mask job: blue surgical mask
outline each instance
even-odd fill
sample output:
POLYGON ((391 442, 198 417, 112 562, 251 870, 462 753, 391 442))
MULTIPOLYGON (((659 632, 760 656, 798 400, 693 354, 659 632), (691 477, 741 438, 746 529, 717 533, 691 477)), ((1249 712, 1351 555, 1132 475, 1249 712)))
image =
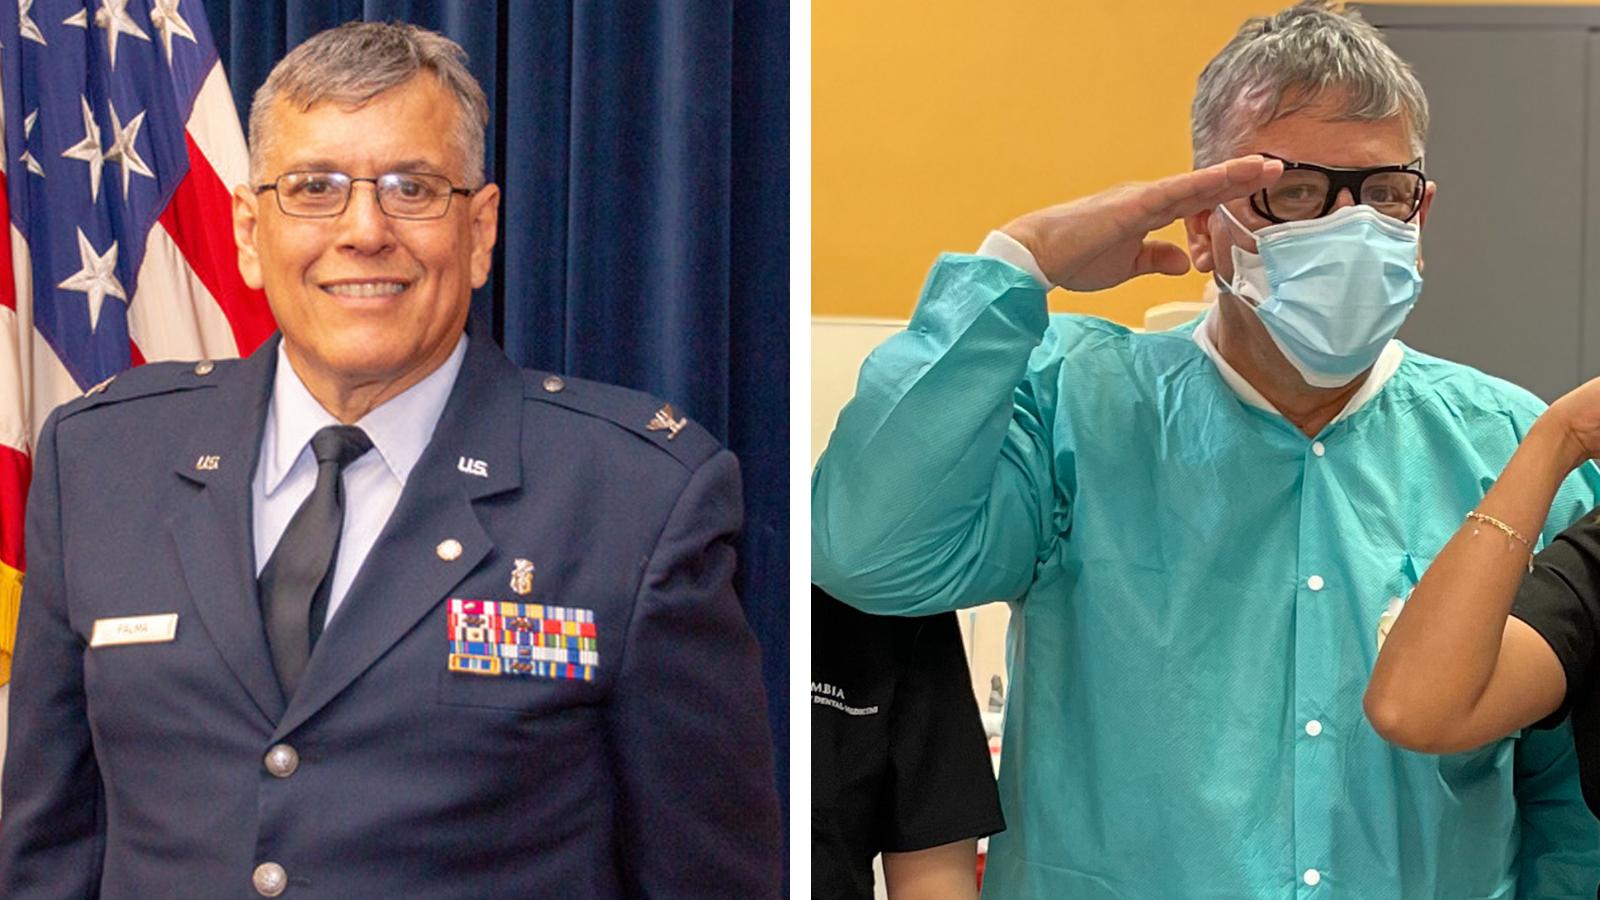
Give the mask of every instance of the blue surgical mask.
MULTIPOLYGON (((1418 298, 1423 280, 1417 263, 1419 228, 1385 216, 1368 206, 1356 204, 1318 219, 1274 224, 1253 233, 1259 250, 1254 254, 1235 244, 1232 249, 1233 283, 1225 284, 1213 273, 1220 287, 1242 298, 1252 306, 1276 345, 1309 385, 1328 388, 1346 385, 1376 362, 1389 340, 1396 334, 1418 298)), ((1251 233, 1222 205, 1217 210, 1240 231, 1251 233)))

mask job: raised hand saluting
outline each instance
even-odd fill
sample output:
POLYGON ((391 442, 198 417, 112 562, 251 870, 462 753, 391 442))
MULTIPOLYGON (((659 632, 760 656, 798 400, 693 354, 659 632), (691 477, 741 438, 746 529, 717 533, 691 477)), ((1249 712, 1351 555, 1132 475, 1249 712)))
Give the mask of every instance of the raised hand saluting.
POLYGON ((1277 181, 1284 168, 1280 161, 1253 154, 1156 181, 1122 185, 1094 195, 1032 212, 1017 218, 1001 229, 1029 250, 1051 283, 1074 291, 1093 291, 1112 287, 1137 276, 1152 273, 1180 275, 1190 270, 1190 259, 1181 248, 1169 242, 1149 239, 1148 234, 1184 217, 1262 190, 1277 181))

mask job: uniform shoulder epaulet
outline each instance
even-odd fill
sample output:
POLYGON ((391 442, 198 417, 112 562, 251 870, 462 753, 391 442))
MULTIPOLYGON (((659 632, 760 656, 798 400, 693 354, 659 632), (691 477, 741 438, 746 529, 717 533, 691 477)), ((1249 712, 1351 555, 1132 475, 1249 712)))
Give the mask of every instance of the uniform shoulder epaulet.
POLYGON ((530 400, 552 404, 609 421, 636 434, 654 446, 676 458, 687 467, 694 468, 721 449, 721 444, 704 428, 681 413, 671 404, 643 392, 605 383, 535 371, 524 371, 524 397, 530 400))
POLYGON ((91 387, 81 396, 63 405, 60 417, 64 418, 98 408, 151 396, 212 386, 216 383, 208 376, 232 361, 220 362, 203 360, 196 362, 157 362, 144 364, 115 375, 91 387))

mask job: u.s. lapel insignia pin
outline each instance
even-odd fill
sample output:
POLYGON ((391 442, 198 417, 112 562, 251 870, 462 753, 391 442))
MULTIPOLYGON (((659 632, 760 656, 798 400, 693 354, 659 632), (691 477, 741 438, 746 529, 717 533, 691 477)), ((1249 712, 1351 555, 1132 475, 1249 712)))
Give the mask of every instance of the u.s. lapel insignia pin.
POLYGON ((666 403, 655 414, 650 423, 646 426, 648 431, 660 431, 665 430, 669 432, 667 439, 673 440, 687 423, 687 418, 675 418, 675 413, 670 403, 666 403))
POLYGON ((514 560, 514 566, 510 581, 510 588, 519 595, 527 595, 531 593, 534 568, 533 564, 528 559, 518 558, 514 560))

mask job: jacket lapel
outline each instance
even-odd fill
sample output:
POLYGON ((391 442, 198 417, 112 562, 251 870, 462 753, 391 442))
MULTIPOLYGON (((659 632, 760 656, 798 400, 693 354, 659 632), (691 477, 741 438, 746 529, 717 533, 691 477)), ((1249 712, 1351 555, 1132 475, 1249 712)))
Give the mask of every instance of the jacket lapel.
MULTIPOLYGON (((276 737, 286 736, 331 701, 417 625, 492 551, 492 541, 472 507, 474 500, 521 487, 522 376, 487 335, 470 331, 468 350, 450 396, 426 450, 413 469, 395 509, 314 650, 299 688, 279 724, 276 737), (487 474, 478 474, 457 463, 464 458, 482 461, 487 474), (439 552, 446 541, 460 543, 460 555, 439 552)), ((439 632, 439 665, 446 664, 446 634, 439 632)))
POLYGON ((275 367, 278 340, 275 336, 228 374, 221 375, 205 415, 196 416, 186 454, 175 461, 175 474, 199 487, 178 503, 178 511, 169 523, 183 573, 204 627, 232 671, 269 723, 278 721, 285 705, 272 665, 260 613, 253 560, 251 483, 256 465, 275 367), (214 457, 213 466, 200 466, 201 457, 214 457))

